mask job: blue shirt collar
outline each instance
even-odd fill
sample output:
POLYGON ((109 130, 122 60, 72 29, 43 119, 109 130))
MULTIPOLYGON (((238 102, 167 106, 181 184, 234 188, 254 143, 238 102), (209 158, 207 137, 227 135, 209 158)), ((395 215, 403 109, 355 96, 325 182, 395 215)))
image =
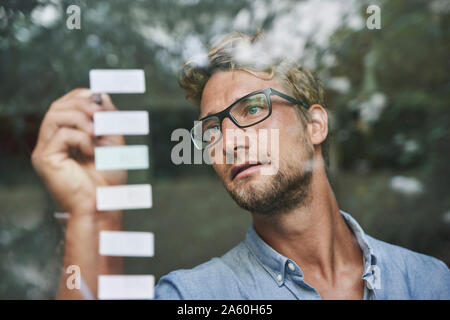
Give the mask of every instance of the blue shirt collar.
MULTIPOLYGON (((292 263, 291 267, 295 267, 295 274, 303 279, 303 274, 300 268, 295 262, 279 253, 262 240, 255 230, 252 223, 247 232, 244 243, 254 255, 265 270, 269 273, 276 283, 280 286, 284 284, 286 269, 289 264, 292 263)), ((341 210, 340 212, 349 227, 353 233, 358 243, 362 250, 363 254, 364 272, 362 278, 364 280, 368 283, 369 288, 372 289, 375 282, 375 277, 381 276, 374 273, 380 268, 374 268, 377 264, 377 258, 368 240, 366 235, 361 227, 351 215, 341 210)))

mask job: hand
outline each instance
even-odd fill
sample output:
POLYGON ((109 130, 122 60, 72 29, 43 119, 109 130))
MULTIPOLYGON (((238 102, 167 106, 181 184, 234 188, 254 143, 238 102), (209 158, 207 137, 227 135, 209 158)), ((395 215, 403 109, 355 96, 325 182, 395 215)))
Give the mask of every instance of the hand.
POLYGON ((93 114, 98 111, 117 110, 107 94, 102 94, 102 105, 96 104, 92 98, 92 92, 87 89, 75 89, 53 102, 45 116, 40 129, 37 144, 32 154, 32 164, 54 198, 64 211, 79 215, 96 213, 96 187, 125 184, 127 179, 127 170, 109 171, 96 171, 94 161, 94 146, 125 145, 124 136, 108 136, 94 137, 93 114))

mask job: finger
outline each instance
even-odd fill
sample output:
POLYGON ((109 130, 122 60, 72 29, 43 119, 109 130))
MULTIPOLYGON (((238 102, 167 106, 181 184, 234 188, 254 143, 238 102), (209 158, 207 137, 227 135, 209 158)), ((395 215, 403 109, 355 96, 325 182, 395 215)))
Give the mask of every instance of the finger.
POLYGON ((55 101, 50 108, 49 112, 55 110, 64 110, 75 109, 83 112, 92 118, 94 113, 102 110, 102 107, 92 101, 87 97, 71 97, 73 98, 61 101, 55 101))
POLYGON ((74 148, 78 148, 84 155, 89 156, 94 156, 95 146, 92 137, 86 133, 82 131, 65 127, 63 127, 58 129, 50 141, 45 149, 44 153, 49 154, 64 152, 68 151, 70 147, 74 148))
POLYGON ((76 109, 63 109, 50 112, 47 114, 42 123, 41 130, 41 139, 45 141, 49 140, 53 135, 59 127, 69 127, 77 129, 83 131, 89 135, 94 137, 94 128, 92 120, 86 113, 76 109))
POLYGON ((102 98, 101 93, 94 93, 91 95, 91 99, 92 99, 94 103, 101 105, 102 105, 102 98))
POLYGON ((125 140, 123 136, 121 135, 108 135, 104 136, 100 136, 95 139, 95 142, 96 146, 114 146, 125 145, 125 140))
POLYGON ((86 88, 77 88, 70 91, 59 99, 60 100, 67 100, 75 97, 84 98, 88 98, 92 95, 92 91, 90 89, 86 88))
POLYGON ((101 106, 107 109, 113 110, 116 109, 110 97, 107 93, 93 93, 91 90, 87 89, 76 89, 72 94, 67 97, 69 98, 73 98, 77 97, 82 98, 87 98, 92 102, 101 106))
POLYGON ((102 93, 101 96, 102 106, 107 110, 117 110, 117 109, 113 103, 109 95, 105 93, 102 93))

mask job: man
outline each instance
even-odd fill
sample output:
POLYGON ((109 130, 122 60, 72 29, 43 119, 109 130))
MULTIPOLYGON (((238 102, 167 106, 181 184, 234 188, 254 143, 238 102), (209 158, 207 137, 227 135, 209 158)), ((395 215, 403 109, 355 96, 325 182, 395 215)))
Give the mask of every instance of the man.
MULTIPOLYGON (((200 66, 193 62, 187 63, 181 72, 180 84, 192 102, 200 104, 200 121, 192 131, 195 145, 209 152, 215 170, 233 199, 252 214, 253 221, 244 241, 220 258, 215 258, 190 270, 177 270, 161 278, 155 289, 155 298, 160 299, 450 299, 450 273, 448 267, 437 259, 377 240, 367 235, 350 215, 340 210, 328 180, 326 170, 326 142, 328 134, 328 119, 322 86, 310 73, 294 63, 275 62, 271 65, 245 64, 237 60, 236 50, 253 46, 259 39, 231 33, 209 51, 207 65, 200 66), (276 133, 279 143, 277 147, 262 144, 263 153, 253 154, 260 135, 246 135, 252 130, 276 133)), ((32 157, 34 166, 55 198, 71 215, 67 227, 64 265, 79 264, 88 288, 95 294, 97 274, 120 273, 121 261, 117 258, 99 256, 97 246, 99 229, 120 230, 121 212, 95 214, 95 187, 125 183, 126 173, 96 172, 91 158, 95 145, 123 144, 122 137, 103 137, 97 141, 93 140, 92 113, 103 108, 92 101, 90 91, 78 89, 54 102, 43 121, 38 142, 32 157), (71 152, 74 147, 78 152, 75 158, 71 152)), ((62 277, 59 298, 85 298, 81 292, 65 289, 65 275, 62 277)), ((108 96, 103 94, 104 108, 115 109, 108 96)))

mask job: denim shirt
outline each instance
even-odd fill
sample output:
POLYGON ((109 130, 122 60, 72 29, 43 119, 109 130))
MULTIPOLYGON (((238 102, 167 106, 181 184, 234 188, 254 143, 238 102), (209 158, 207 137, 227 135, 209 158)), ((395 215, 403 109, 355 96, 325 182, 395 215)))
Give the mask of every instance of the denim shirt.
MULTIPOLYGON (((162 277, 155 288, 155 299, 226 299, 230 300, 249 299, 256 300, 275 299, 321 299, 320 295, 312 286, 305 282, 302 270, 294 261, 280 254, 262 240, 251 225, 246 235, 245 240, 221 257, 212 259, 192 269, 176 270, 162 277)), ((446 264, 435 258, 421 254, 378 240, 366 235, 356 220, 347 213, 341 211, 342 216, 353 233, 362 250, 363 256, 364 271, 362 277, 364 284, 364 299, 450 299, 450 272, 446 264)))

